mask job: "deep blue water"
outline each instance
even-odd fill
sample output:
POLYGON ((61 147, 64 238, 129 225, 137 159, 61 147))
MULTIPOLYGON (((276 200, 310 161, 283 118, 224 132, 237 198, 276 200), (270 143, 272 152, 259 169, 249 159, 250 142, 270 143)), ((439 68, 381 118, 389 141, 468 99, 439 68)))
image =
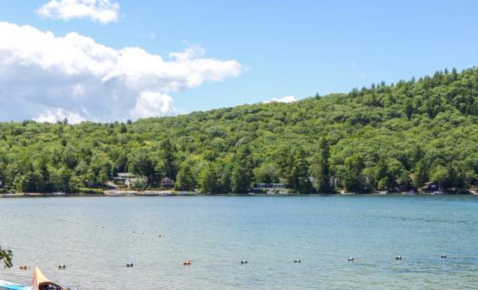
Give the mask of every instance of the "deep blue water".
MULTIPOLYGON (((478 196, 330 196, 220 197, 43 198, 39 199, 0 199, 0 242, 3 247, 8 246, 15 252, 15 265, 40 266, 45 274, 53 280, 86 289, 311 289, 478 289, 478 196), (56 270, 59 263, 68 265, 65 271, 56 270), (184 260, 192 260, 192 266, 183 266, 184 260), (128 262, 134 262, 134 269, 125 267, 128 262), (353 264, 347 261, 347 257, 355 257, 353 264), (240 260, 248 260, 248 265, 241 265, 240 260), (401 261, 394 260, 397 255, 404 257, 401 261), (301 264, 293 263, 300 258, 301 264), (445 253, 448 259, 440 258, 445 253)), ((12 269, 0 269, 0 280, 29 283, 32 271, 21 271, 16 267, 12 269)))

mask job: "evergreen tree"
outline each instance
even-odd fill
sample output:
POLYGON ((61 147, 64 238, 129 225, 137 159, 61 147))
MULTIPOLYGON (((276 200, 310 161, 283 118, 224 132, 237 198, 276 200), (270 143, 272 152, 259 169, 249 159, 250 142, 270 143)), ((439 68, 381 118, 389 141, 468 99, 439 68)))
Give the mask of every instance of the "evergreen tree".
POLYGON ((252 181, 252 166, 251 151, 247 146, 240 149, 236 155, 234 161, 234 166, 232 171, 231 182, 231 187, 232 193, 248 193, 250 189, 252 181))
POLYGON ((220 170, 218 171, 219 185, 219 190, 218 188, 219 193, 231 193, 232 191, 231 177, 232 175, 232 168, 233 167, 228 164, 224 165, 222 165, 220 170))
POLYGON ((176 159, 175 157, 176 151, 174 147, 169 140, 170 139, 166 139, 160 143, 160 153, 159 158, 160 158, 159 162, 160 166, 159 167, 162 172, 162 176, 160 177, 167 177, 175 180, 177 172, 176 159))
POLYGON ((423 186, 428 180, 428 167, 425 160, 421 159, 417 164, 414 175, 413 176, 413 183, 416 188, 419 188, 423 186))
POLYGON ((279 168, 278 170, 278 165, 273 162, 268 162, 261 164, 261 166, 254 169, 254 174, 256 182, 267 183, 275 183, 279 181, 280 173, 279 168))
POLYGON ((121 123, 120 128, 120 133, 122 134, 127 133, 127 128, 125 124, 123 123, 121 123))
POLYGON ((312 192, 312 186, 308 175, 309 169, 309 164, 307 160, 307 155, 305 151, 301 147, 296 150, 294 164, 292 174, 294 181, 294 185, 293 189, 298 193, 302 193, 306 194, 312 192))
POLYGON ((413 106, 412 101, 409 99, 407 99, 405 105, 405 113, 408 119, 410 120, 413 114, 414 109, 413 106))
POLYGON ((344 165, 340 169, 339 176, 341 182, 346 190, 350 192, 355 192, 359 193, 364 191, 364 185, 363 170, 365 166, 363 159, 360 155, 354 154, 353 156, 346 158, 344 165))
POLYGON ((200 181, 199 185, 201 193, 208 194, 208 193, 212 194, 220 192, 219 191, 218 176, 215 168, 213 164, 211 163, 210 163, 206 166, 205 166, 201 172, 200 177, 200 181))
POLYGON ((313 179, 313 185, 316 192, 321 193, 331 193, 332 191, 330 184, 330 166, 329 162, 330 154, 330 148, 328 143, 326 139, 322 138, 319 142, 319 150, 320 150, 318 155, 314 155, 310 169, 310 174, 313 179))
POLYGON ((190 162, 184 162, 181 167, 181 168, 178 173, 176 182, 175 183, 175 187, 180 190, 185 191, 194 191, 196 186, 196 182, 195 177, 192 170, 193 164, 190 162))
POLYGON ((132 173, 142 176, 151 177, 154 173, 154 167, 149 152, 145 151, 140 151, 136 153, 135 153, 130 160, 129 169, 132 173))

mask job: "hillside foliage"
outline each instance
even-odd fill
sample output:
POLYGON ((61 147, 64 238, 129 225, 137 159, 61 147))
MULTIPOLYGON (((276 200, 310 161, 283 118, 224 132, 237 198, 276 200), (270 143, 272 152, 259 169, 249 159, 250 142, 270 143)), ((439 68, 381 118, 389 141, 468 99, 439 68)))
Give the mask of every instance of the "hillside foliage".
POLYGON ((178 190, 198 189, 204 193, 247 193, 254 182, 272 183, 283 182, 292 192, 309 193, 328 193, 340 190, 356 192, 369 192, 373 190, 393 190, 399 187, 418 189, 427 182, 434 181, 445 190, 463 191, 476 184, 478 169, 478 68, 471 68, 458 73, 455 69, 437 72, 432 76, 389 84, 381 83, 354 90, 347 94, 318 95, 290 104, 277 103, 246 105, 170 117, 145 119, 134 122, 101 124, 88 122, 70 126, 66 121, 55 124, 42 124, 32 121, 0 123, 0 190, 23 192, 75 192, 84 187, 102 187, 119 172, 128 172, 147 177, 152 188, 165 176, 174 179, 178 190), (338 189, 330 184, 331 178, 338 180, 338 189))

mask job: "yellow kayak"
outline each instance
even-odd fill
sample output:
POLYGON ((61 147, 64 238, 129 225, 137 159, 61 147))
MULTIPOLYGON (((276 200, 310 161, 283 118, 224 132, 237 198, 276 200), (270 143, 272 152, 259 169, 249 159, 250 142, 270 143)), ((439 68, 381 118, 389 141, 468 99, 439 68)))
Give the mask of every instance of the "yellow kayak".
POLYGON ((35 270, 32 283, 32 290, 67 290, 67 289, 63 287, 53 283, 46 278, 36 266, 35 270))

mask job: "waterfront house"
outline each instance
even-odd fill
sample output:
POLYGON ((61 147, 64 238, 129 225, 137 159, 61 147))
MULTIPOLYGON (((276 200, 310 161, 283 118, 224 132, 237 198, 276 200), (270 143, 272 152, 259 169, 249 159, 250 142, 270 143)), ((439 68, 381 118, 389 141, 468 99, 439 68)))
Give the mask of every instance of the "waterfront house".
POLYGON ((174 180, 171 179, 166 177, 167 178, 163 178, 160 183, 161 187, 164 188, 170 189, 174 187, 174 180))
POLYGON ((123 185, 126 187, 133 187, 133 186, 138 180, 138 179, 135 174, 129 173, 118 173, 116 177, 114 177, 114 179, 115 183, 123 185))
POLYGON ((254 186, 253 190, 258 191, 262 191, 279 190, 284 189, 286 188, 285 184, 281 183, 255 183, 254 186))
POLYGON ((413 191, 414 193, 415 188, 413 186, 409 185, 398 185, 395 190, 400 193, 408 193, 413 191))
POLYGON ((124 182, 129 179, 133 178, 137 178, 136 177, 134 174, 130 173, 118 173, 116 177, 114 177, 115 182, 116 181, 120 181, 124 182))
POLYGON ((427 182, 422 188, 421 186, 421 191, 424 193, 431 193, 439 191, 439 185, 435 182, 427 182))

